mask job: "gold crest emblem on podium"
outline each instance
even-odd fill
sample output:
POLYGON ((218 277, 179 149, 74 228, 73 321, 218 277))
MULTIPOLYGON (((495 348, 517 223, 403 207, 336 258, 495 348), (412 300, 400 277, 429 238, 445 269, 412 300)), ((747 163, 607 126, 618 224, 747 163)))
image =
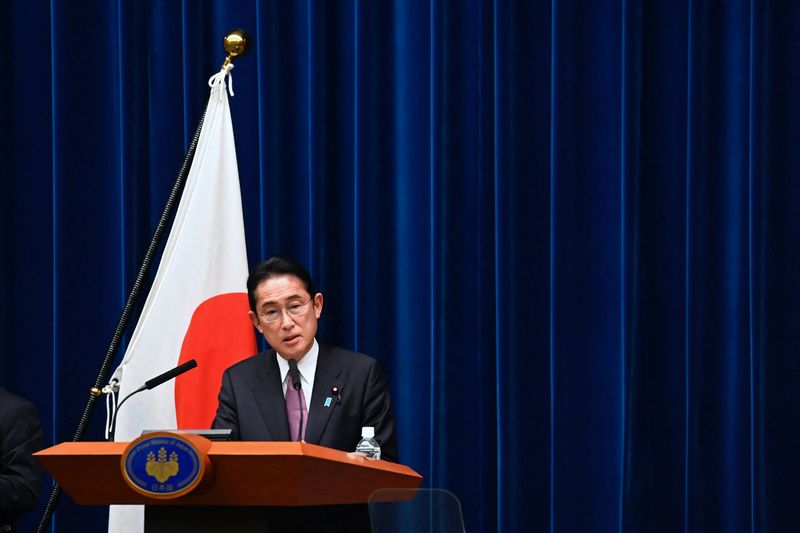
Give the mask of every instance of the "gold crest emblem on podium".
POLYGON ((171 477, 175 476, 179 471, 178 455, 174 450, 170 453, 168 459, 166 447, 161 446, 158 451, 158 457, 151 451, 147 454, 146 469, 147 474, 155 478, 159 483, 163 483, 171 477))

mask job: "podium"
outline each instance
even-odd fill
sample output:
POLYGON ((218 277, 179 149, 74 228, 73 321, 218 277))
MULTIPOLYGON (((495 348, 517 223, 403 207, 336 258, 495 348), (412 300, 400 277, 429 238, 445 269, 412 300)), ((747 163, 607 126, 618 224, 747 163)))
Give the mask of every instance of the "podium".
POLYGON ((386 461, 373 461, 358 455, 302 442, 211 442, 207 454, 210 467, 203 481, 191 492, 173 499, 154 498, 136 491, 124 479, 120 465, 128 442, 69 442, 56 445, 34 454, 43 466, 78 505, 141 504, 146 506, 146 531, 176 530, 210 531, 270 531, 263 528, 264 512, 271 506, 320 506, 354 504, 366 504, 374 491, 388 488, 417 489, 423 478, 407 466, 386 461))

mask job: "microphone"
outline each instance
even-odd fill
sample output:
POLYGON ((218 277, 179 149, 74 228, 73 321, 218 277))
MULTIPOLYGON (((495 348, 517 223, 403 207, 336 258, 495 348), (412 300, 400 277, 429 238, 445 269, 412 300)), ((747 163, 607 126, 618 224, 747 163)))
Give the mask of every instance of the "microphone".
POLYGON ((292 359, 288 359, 289 369, 289 374, 295 390, 301 390, 302 386, 300 379, 300 374, 298 369, 296 360, 292 359))
POLYGON ((145 384, 129 394, 118 404, 115 410, 111 425, 111 429, 109 432, 109 440, 113 442, 117 415, 125 401, 134 395, 145 390, 150 390, 196 367, 197 363, 194 358, 145 382, 145 384))
POLYGON ((150 390, 198 366, 195 359, 192 359, 160 375, 145 382, 145 384, 138 390, 150 390))
POLYGON ((293 384, 293 388, 298 392, 298 402, 300 410, 299 411, 300 415, 297 441, 303 441, 303 399, 299 391, 301 390, 302 386, 300 379, 300 374, 298 369, 296 360, 292 359, 288 359, 290 378, 293 384))

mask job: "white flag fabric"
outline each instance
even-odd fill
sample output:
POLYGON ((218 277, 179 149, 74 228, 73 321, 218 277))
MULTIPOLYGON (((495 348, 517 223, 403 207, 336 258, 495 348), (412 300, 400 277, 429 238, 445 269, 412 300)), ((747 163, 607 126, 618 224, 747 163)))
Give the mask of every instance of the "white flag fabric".
MULTIPOLYGON (((211 93, 194 158, 154 282, 122 362, 115 375, 120 381, 119 398, 123 398, 153 377, 191 359, 197 359, 198 367, 176 379, 131 397, 117 415, 115 441, 132 441, 146 429, 194 429, 209 428, 213 419, 223 370, 233 363, 255 353, 257 347, 253 328, 248 318, 246 283, 248 272, 240 188, 231 117, 225 80, 230 78, 231 64, 210 79, 211 93)), ((109 517, 109 532, 138 532, 143 530, 143 510, 141 506, 112 506, 109 517)))

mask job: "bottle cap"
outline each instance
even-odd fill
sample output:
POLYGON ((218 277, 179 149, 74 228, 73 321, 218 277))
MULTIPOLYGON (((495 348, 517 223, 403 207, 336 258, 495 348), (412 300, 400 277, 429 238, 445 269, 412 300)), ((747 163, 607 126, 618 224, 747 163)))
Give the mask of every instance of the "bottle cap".
POLYGON ((362 438, 373 438, 374 436, 374 427, 362 427, 362 438))

